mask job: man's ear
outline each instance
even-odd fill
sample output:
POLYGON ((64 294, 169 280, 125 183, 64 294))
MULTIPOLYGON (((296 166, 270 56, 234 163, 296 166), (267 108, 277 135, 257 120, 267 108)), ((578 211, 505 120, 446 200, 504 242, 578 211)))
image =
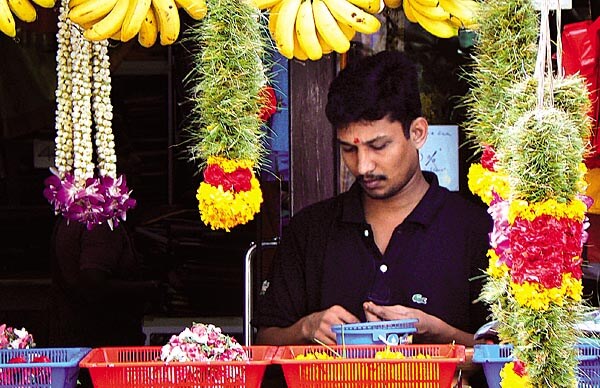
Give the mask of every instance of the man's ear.
POLYGON ((427 139, 428 133, 428 123, 426 119, 422 117, 419 117, 412 121, 410 129, 410 139, 413 143, 417 149, 421 149, 425 143, 427 139))

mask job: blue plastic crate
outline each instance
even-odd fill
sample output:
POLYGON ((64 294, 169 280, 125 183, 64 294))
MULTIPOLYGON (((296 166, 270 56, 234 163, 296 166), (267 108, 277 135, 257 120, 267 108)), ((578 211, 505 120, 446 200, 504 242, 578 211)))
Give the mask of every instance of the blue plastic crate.
MULTIPOLYGON (((513 346, 509 344, 502 344, 498 345, 475 345, 474 349, 473 362, 482 364, 489 388, 500 388, 500 371, 506 363, 514 360, 512 354, 513 350, 513 346)), ((579 353, 578 359, 579 361, 577 373, 578 379, 578 388, 596 388, 600 387, 600 342, 593 340, 582 340, 577 346, 579 353)))
POLYGON ((79 370, 79 362, 92 349, 88 348, 33 348, 31 349, 0 349, 0 388, 72 388, 76 387, 79 370), (50 362, 34 362, 35 357, 47 357, 50 362), (20 357, 27 362, 14 362, 20 357))
POLYGON ((405 344, 408 335, 417 331, 414 325, 418 320, 416 319, 399 320, 357 323, 353 324, 334 325, 330 328, 336 335, 336 340, 338 345, 346 344, 347 345, 380 345, 384 344, 382 338, 389 343, 398 344, 405 344))

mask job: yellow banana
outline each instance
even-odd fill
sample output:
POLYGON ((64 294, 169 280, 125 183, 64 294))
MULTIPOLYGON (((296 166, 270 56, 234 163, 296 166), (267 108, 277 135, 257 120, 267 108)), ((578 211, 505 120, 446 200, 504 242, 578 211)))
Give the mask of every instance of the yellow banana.
POLYGON ((68 6, 69 4, 69 9, 72 9, 89 0, 70 0, 68 6))
POLYGON ((309 0, 304 0, 299 7, 295 24, 296 34, 300 47, 307 55, 309 59, 315 61, 320 59, 323 53, 322 48, 319 42, 315 25, 311 1, 309 0))
POLYGON ((103 19, 99 19, 95 20, 92 20, 92 21, 81 24, 80 27, 83 28, 84 31, 92 28, 94 24, 98 23, 98 22, 103 19))
POLYGON ((280 0, 280 2, 273 6, 269 11, 268 29, 269 29, 271 37, 272 37, 273 41, 275 41, 275 37, 277 20, 282 2, 280 0))
POLYGON ((402 0, 384 0, 384 2, 387 7, 392 9, 399 8, 402 3, 402 0))
POLYGON ((123 40, 121 38, 121 30, 118 31, 111 36, 110 39, 118 41, 119 41, 123 40))
POLYGON ((147 48, 152 47, 155 43, 157 39, 158 35, 158 24, 152 7, 150 7, 147 12, 145 19, 143 21, 138 34, 138 41, 140 45, 147 48))
POLYGON ((458 28, 451 23, 449 19, 443 20, 436 20, 428 18, 417 12, 415 12, 415 16, 417 19, 419 24, 427 31, 433 35, 440 38, 450 38, 458 35, 458 28))
POLYGON ((433 7, 425 6, 419 3, 414 0, 409 0, 410 4, 415 12, 421 15, 426 18, 438 21, 443 21, 449 19, 450 13, 440 6, 433 7))
POLYGON ((205 0, 175 0, 175 3, 179 6, 184 9, 189 16, 196 20, 201 20, 206 16, 207 10, 207 5, 205 0))
POLYGON ((315 23, 318 32, 325 42, 335 51, 339 53, 344 53, 348 51, 350 47, 350 42, 344 33, 337 21, 333 16, 325 3, 321 0, 313 0, 312 4, 315 23))
POLYGON ((440 6, 448 12, 453 16, 457 18, 461 21, 463 25, 471 25, 475 23, 476 15, 481 5, 475 1, 471 0, 440 0, 440 6))
POLYGON ((118 0, 116 4, 110 12, 101 20, 94 24, 91 28, 84 31, 84 37, 89 40, 94 41, 98 41, 108 39, 121 29, 122 25, 129 6, 130 1, 138 1, 136 0, 118 0))
POLYGON ((71 21, 77 24, 82 25, 102 18, 108 14, 113 9, 117 2, 117 0, 88 0, 73 8, 70 10, 68 16, 71 21))
POLYGON ((371 34, 378 31, 381 24, 376 17, 364 11, 346 0, 323 0, 332 14, 340 23, 344 23, 352 27, 358 32, 367 34, 371 34))
POLYGON ((379 12, 380 4, 380 0, 346 0, 353 4, 362 9, 372 14, 378 13, 379 12))
POLYGON ((53 8, 56 2, 55 0, 32 0, 33 2, 34 3, 41 7, 46 8, 53 8))
POLYGON ((281 0, 251 0, 251 3, 256 7, 262 10, 267 9, 269 9, 273 7, 277 4, 281 2, 281 0))
POLYGON ((295 58, 301 61, 306 61, 308 58, 308 56, 301 48, 297 38, 296 34, 293 34, 294 45, 293 52, 293 58, 295 58))
POLYGON ((177 7, 174 0, 152 0, 152 3, 158 24, 158 29, 160 32, 160 41, 161 45, 168 45, 174 43, 178 38, 180 30, 180 21, 177 7))
POLYGON ((21 20, 25 22, 32 22, 36 20, 37 16, 35 8, 32 3, 28 0, 7 0, 8 4, 14 15, 21 20))
POLYGON ((416 2, 424 6, 431 7, 436 7, 439 5, 439 1, 437 0, 413 0, 411 1, 416 2))
POLYGON ((333 48, 326 42, 318 31, 317 29, 317 37, 321 46, 322 52, 324 54, 328 54, 332 52, 333 52, 333 48))
POLYGON ((452 24, 458 28, 462 28, 474 30, 478 30, 479 28, 479 24, 477 23, 465 23, 460 19, 452 14, 450 14, 450 18, 449 19, 452 24))
POLYGON ((0 31, 10 37, 16 37, 16 27, 14 18, 12 13, 6 0, 0 0, 0 31))
POLYGON ((407 20, 408 20, 413 23, 418 23, 418 22, 415 16, 415 12, 412 7, 409 1, 410 0, 403 0, 402 4, 404 13, 407 20))
POLYGON ((340 28, 348 40, 351 41, 354 37, 356 33, 356 30, 355 30, 351 27, 343 23, 339 23, 338 21, 338 24, 340 28))
POLYGON ((124 42, 131 40, 138 33, 151 5, 151 0, 131 0, 128 8, 122 23, 120 39, 124 42))
POLYGON ((301 0, 282 0, 282 4, 277 19, 275 34, 275 40, 278 51, 286 58, 291 59, 294 57, 294 46, 295 22, 298 10, 300 6, 301 0))

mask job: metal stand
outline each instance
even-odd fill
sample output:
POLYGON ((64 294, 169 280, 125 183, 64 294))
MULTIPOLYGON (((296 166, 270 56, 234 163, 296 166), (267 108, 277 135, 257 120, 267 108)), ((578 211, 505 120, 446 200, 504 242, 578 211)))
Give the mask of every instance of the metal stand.
POLYGON ((253 309, 253 261, 259 251, 265 248, 276 248, 279 243, 279 239, 277 238, 272 240, 262 241, 259 249, 259 244, 253 242, 247 251, 245 257, 245 262, 244 266, 245 278, 244 320, 243 325, 245 346, 250 346, 252 342, 253 332, 251 321, 253 309))

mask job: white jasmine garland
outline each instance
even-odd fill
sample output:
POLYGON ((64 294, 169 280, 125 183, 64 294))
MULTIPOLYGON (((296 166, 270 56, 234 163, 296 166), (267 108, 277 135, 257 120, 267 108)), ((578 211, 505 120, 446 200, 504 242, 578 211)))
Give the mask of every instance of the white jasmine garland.
POLYGON ((112 131, 112 106, 110 98, 111 82, 107 40, 93 43, 84 38, 81 28, 68 19, 68 0, 61 0, 57 39, 58 43, 57 60, 58 85, 56 93, 57 104, 56 113, 55 164, 57 169, 50 169, 53 175, 46 179, 44 195, 53 206, 56 214, 61 214, 68 220, 84 223, 90 229, 99 224, 105 222, 112 228, 118 225, 120 220, 125 220, 127 211, 137 204, 131 196, 124 176, 117 176, 114 137, 112 131), (94 125, 96 130, 95 137, 97 167, 94 163, 94 145, 92 141, 92 129, 94 125))
POLYGON ((93 73, 93 105, 94 119, 96 126, 95 142, 96 146, 98 167, 101 176, 109 176, 113 178, 117 177, 116 166, 116 156, 114 148, 114 137, 112 131, 112 104, 110 99, 111 83, 110 68, 108 52, 108 42, 107 40, 92 43, 93 73))
POLYGON ((67 19, 68 9, 68 0, 62 0, 60 6, 57 39, 58 46, 56 58, 57 66, 57 79, 58 83, 56 93, 56 98, 57 102, 55 128, 57 132, 55 140, 56 147, 55 156, 55 165, 61 177, 72 170, 73 160, 72 116, 71 115, 72 105, 70 96, 72 91, 71 70, 70 50, 69 46, 70 40, 70 26, 71 22, 67 19))
POLYGON ((94 174, 92 134, 92 123, 91 100, 92 93, 91 86, 91 75, 92 71, 91 66, 92 48, 91 42, 84 38, 81 29, 73 23, 70 23, 70 45, 72 65, 72 90, 71 97, 73 108, 72 114, 73 122, 74 171, 75 181, 82 183, 89 178, 93 178, 94 174))

